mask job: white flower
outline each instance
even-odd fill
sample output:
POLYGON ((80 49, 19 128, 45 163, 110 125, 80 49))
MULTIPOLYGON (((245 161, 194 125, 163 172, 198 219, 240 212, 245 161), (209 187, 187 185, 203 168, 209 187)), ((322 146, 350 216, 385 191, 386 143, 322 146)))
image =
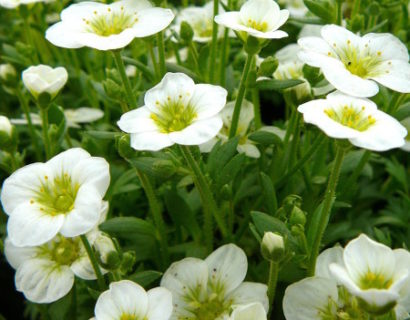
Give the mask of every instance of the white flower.
POLYGON ((136 38, 146 37, 157 33, 163 30, 172 22, 174 15, 170 9, 157 8, 153 8, 149 1, 145 0, 125 0, 108 4, 87 1, 76 4, 73 4, 61 12, 61 21, 49 28, 46 33, 46 38, 52 43, 57 46, 67 48, 78 48, 86 46, 100 50, 110 50, 123 48, 136 38))
MULTIPOLYGON (((22 292, 28 300, 38 303, 49 303, 57 300, 66 295, 72 288, 74 281, 74 276, 87 280, 95 280, 96 276, 86 251, 79 237, 71 238, 66 238, 60 235, 58 235, 50 241, 39 246, 29 247, 17 247, 7 237, 5 243, 5 256, 12 267, 16 269, 15 282, 17 290, 22 292)), ((105 246, 105 251, 100 254, 106 254, 115 249, 111 239, 98 230, 94 230, 86 236, 89 242, 92 246, 96 246, 100 241, 111 242, 111 246, 105 246)), ((105 204, 103 210, 108 209, 108 205, 105 204)), ((107 273, 107 271, 101 268, 102 273, 107 273)))
POLYGON ((343 262, 335 263, 330 264, 329 268, 333 276, 348 289, 351 294, 357 297, 365 303, 367 310, 375 312, 386 311, 393 307, 400 302, 400 305, 410 311, 410 253, 403 249, 399 249, 393 250, 386 246, 369 239, 366 235, 362 234, 357 238, 349 242, 343 252, 343 262))
POLYGON ((173 320, 182 319, 220 320, 225 319, 230 313, 230 309, 251 303, 258 302, 262 304, 266 313, 268 309, 267 287, 263 284, 248 282, 243 282, 247 271, 247 259, 245 254, 242 249, 232 244, 228 244, 221 247, 208 256, 204 261, 196 258, 186 258, 171 265, 165 273, 160 284, 171 291, 173 296, 174 312, 172 318, 173 320))
POLYGON ((406 46, 397 38, 390 34, 380 34, 370 33, 362 37, 358 36, 342 27, 334 25, 326 25, 321 30, 322 37, 308 37, 299 39, 298 43, 305 50, 298 55, 304 62, 312 66, 320 68, 328 81, 339 90, 350 95, 360 97, 370 97, 376 95, 379 89, 377 83, 396 91, 404 93, 410 92, 410 73, 409 56, 406 46))
POLYGON ((6 81, 10 78, 13 78, 17 76, 16 71, 13 65, 9 64, 1 64, 0 67, 0 78, 5 81, 6 81))
POLYGON ((67 81, 68 77, 67 70, 63 67, 58 67, 53 69, 52 67, 45 65, 40 65, 36 66, 32 66, 22 72, 22 79, 25 86, 36 99, 37 99, 39 95, 43 93, 48 93, 53 99, 63 87, 67 81))
POLYGON ((262 304, 258 302, 259 303, 253 303, 246 305, 242 305, 234 309, 234 310, 229 318, 229 320, 266 320, 267 318, 266 312, 262 304))
POLYGON ((137 72, 137 70, 136 66, 132 65, 127 65, 125 69, 127 77, 131 78, 136 76, 137 72))
POLYGON ((408 117, 400 122, 405 127, 408 132, 406 137, 405 138, 405 144, 400 148, 405 151, 410 152, 410 132, 409 134, 410 128, 410 117, 408 117))
POLYGON ((158 85, 146 92, 144 100, 144 106, 126 113, 121 118, 117 123, 121 130, 131 134, 131 147, 137 150, 149 150, 156 151, 172 145, 175 143, 183 145, 199 145, 215 137, 222 126, 222 120, 219 113, 226 103, 227 91, 222 87, 206 84, 196 84, 187 75, 180 73, 167 73, 158 85))
POLYGON ((47 3, 55 1, 56 0, 0 0, 0 6, 10 9, 13 9, 21 5, 26 5, 38 2, 43 2, 47 3))
MULTIPOLYGON (((253 104, 246 100, 244 100, 242 104, 241 111, 238 124, 237 134, 240 138, 237 148, 238 153, 244 153, 248 156, 254 158, 260 158, 260 152, 258 148, 248 139, 248 133, 251 123, 254 118, 254 111, 253 104)), ((217 142, 219 137, 223 142, 228 141, 229 133, 231 125, 235 102, 233 101, 228 103, 220 113, 223 121, 223 126, 216 138, 212 139, 209 141, 199 146, 201 151, 206 153, 211 151, 214 146, 217 142)))
POLYGON ((162 320, 169 320, 172 312, 172 295, 167 289, 158 287, 150 290, 147 293, 140 285, 128 280, 124 280, 111 283, 109 289, 101 294, 96 302, 95 311, 95 320, 127 319, 162 320))
POLYGON ((298 107, 298 111, 303 113, 305 122, 314 124, 324 131, 328 136, 339 139, 347 139, 354 145, 363 148, 376 151, 385 151, 391 149, 400 147, 404 145, 404 138, 407 134, 406 130, 397 120, 385 113, 378 110, 376 104, 369 100, 364 98, 356 98, 345 95, 339 92, 330 93, 325 99, 314 100, 303 104, 298 107))
POLYGON ((312 320, 335 319, 339 319, 337 316, 337 308, 339 301, 338 289, 335 281, 331 279, 316 277, 309 277, 311 278, 306 278, 287 287, 283 301, 283 309, 286 320, 312 320))
POLYGON ((7 117, 3 116, 0 116, 0 132, 4 132, 6 135, 10 137, 12 134, 12 125, 10 121, 7 117))
POLYGON ((34 163, 26 166, 14 172, 3 184, 1 195, 1 200, 5 213, 9 215, 7 227, 9 237, 15 246, 33 246, 40 245, 49 241, 59 233, 66 237, 72 237, 84 234, 92 229, 99 221, 103 204, 102 200, 109 185, 110 179, 109 166, 105 159, 97 157, 91 157, 89 153, 79 148, 73 148, 59 154, 45 163, 34 163))
POLYGON ((289 10, 281 10, 275 1, 271 0, 249 0, 243 4, 239 12, 227 12, 220 14, 215 17, 215 22, 219 24, 241 33, 244 38, 248 34, 257 38, 270 39, 277 39, 287 37, 287 33, 277 29, 280 27, 286 22, 289 16, 289 10))
MULTIPOLYGON (((207 3, 201 7, 195 7, 193 6, 182 9, 177 16, 175 24, 175 30, 178 34, 180 31, 180 26, 181 22, 185 21, 191 26, 194 33, 193 40, 194 41, 202 43, 210 42, 212 38, 213 20, 213 1, 207 3)), ((224 28, 218 28, 218 38, 222 38, 224 34, 224 28)), ((225 12, 220 5, 219 10, 220 13, 225 12)))
MULTIPOLYGON (((93 108, 81 107, 77 109, 65 109, 63 112, 66 119, 66 123, 67 127, 76 128, 80 128, 80 124, 86 123, 93 122, 100 119, 104 116, 104 112, 102 110, 93 108)), ((34 113, 30 113, 31 120, 33 125, 42 125, 42 123, 40 115, 34 113)), ((17 125, 26 125, 28 122, 24 114, 22 119, 10 119, 11 123, 17 125)))
POLYGON ((308 12, 307 8, 304 4, 303 0, 280 0, 278 4, 284 5, 286 9, 288 9, 290 13, 290 16, 300 18, 305 17, 308 12))

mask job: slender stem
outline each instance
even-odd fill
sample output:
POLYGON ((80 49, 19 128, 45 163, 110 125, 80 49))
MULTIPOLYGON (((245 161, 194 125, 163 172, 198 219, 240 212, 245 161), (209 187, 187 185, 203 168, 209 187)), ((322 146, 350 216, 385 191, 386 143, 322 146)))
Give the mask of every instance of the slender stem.
MULTIPOLYGON (((125 91, 127 100, 130 108, 135 109, 137 105, 135 97, 132 91, 132 89, 128 78, 126 74, 125 67, 119 50, 112 50, 115 62, 121 77, 125 91)), ((125 112, 129 111, 129 108, 124 104, 122 108, 123 110, 121 111, 125 112)))
POLYGON ((43 140, 46 158, 46 160, 49 160, 51 156, 51 146, 48 131, 49 131, 48 124, 48 108, 46 109, 40 109, 41 111, 42 120, 43 140))
POLYGON ((353 172, 344 184, 339 188, 343 191, 341 191, 341 194, 345 194, 348 190, 347 189, 354 184, 364 168, 366 164, 370 158, 371 154, 371 152, 372 151, 366 150, 362 156, 358 164, 355 168, 353 172))
POLYGON ((155 75, 158 82, 160 79, 160 72, 157 60, 152 46, 151 42, 147 42, 148 49, 152 62, 154 69, 155 75))
POLYGON ((163 31, 157 33, 157 40, 159 59, 159 79, 162 79, 166 72, 165 55, 165 51, 164 40, 163 31))
POLYGON ((342 26, 343 15, 342 6, 342 2, 344 1, 340 0, 338 0, 336 1, 337 11, 337 24, 341 26, 342 26))
POLYGON ((160 250, 162 261, 162 267, 168 266, 169 260, 169 255, 166 230, 159 202, 155 194, 155 192, 150 180, 149 180, 148 176, 139 170, 136 171, 143 187, 149 203, 151 213, 158 232, 157 233, 158 242, 160 243, 160 250))
POLYGON ((246 86, 246 81, 254 59, 254 55, 248 55, 246 61, 243 71, 238 91, 237 100, 236 98, 234 109, 231 126, 229 134, 229 138, 233 138, 236 134, 240 113, 242 103, 244 98, 246 86))
POLYGON ((207 181, 199 166, 193 156, 188 146, 180 145, 180 149, 187 163, 193 172, 193 176, 195 184, 200 194, 204 211, 204 223, 205 241, 208 251, 211 251, 213 247, 213 238, 212 217, 213 215, 221 232, 224 238, 227 236, 228 232, 226 225, 222 218, 219 214, 219 211, 216 203, 207 181))
POLYGON ((273 310, 273 303, 275 295, 277 284, 279 268, 278 262, 270 261, 269 275, 268 284, 268 289, 269 309, 269 314, 271 314, 273 310))
POLYGON ((259 91, 257 88, 253 88, 252 91, 252 98, 254 110, 254 117, 255 129, 257 130, 261 128, 262 126, 261 114, 260 107, 260 102, 259 91))
POLYGON ((288 162, 289 167, 292 167, 296 159, 297 149, 300 139, 300 133, 301 129, 300 120, 300 114, 297 112, 295 116, 295 124, 293 129, 292 140, 290 144, 290 146, 288 162))
POLYGON ((190 41, 189 46, 190 53, 194 63, 194 67, 197 74, 198 75, 200 76, 200 72, 198 58, 198 53, 194 42, 192 41, 190 41))
POLYGON ((16 153, 14 150, 9 153, 10 155, 12 170, 11 172, 15 172, 13 171, 17 170, 18 166, 16 158, 16 153))
POLYGON ((218 25, 215 21, 214 19, 217 14, 218 16, 219 6, 219 0, 213 0, 213 19, 212 38, 210 55, 209 74, 209 82, 213 84, 215 76, 216 55, 217 51, 218 31, 218 25))
POLYGON ((36 135, 36 134, 32 121, 30 113, 29 107, 26 100, 19 89, 16 89, 15 92, 18 99, 22 108, 24 113, 27 120, 30 136, 32 142, 35 150, 37 160, 39 160, 43 157, 41 157, 41 152, 36 135))
POLYGON ((224 34, 221 52, 220 69, 220 85, 224 87, 225 86, 226 76, 226 68, 227 54, 229 42, 229 30, 227 27, 224 32, 224 34))
POLYGON ((284 139, 284 145, 286 146, 288 143, 290 139, 291 133, 293 133, 294 129, 295 122, 297 117, 297 111, 294 109, 296 108, 290 107, 287 103, 288 109, 292 110, 291 111, 291 114, 288 123, 285 136, 284 139))
POLYGON ((25 31, 26 39, 27 43, 29 44, 33 51, 32 52, 32 57, 34 65, 39 63, 39 59, 36 46, 35 47, 35 43, 33 40, 33 36, 29 22, 29 18, 28 17, 24 17, 22 18, 23 22, 25 31))
POLYGON ((331 173, 326 191, 322 210, 317 214, 320 214, 318 229, 315 235, 311 251, 310 259, 308 269, 308 275, 313 276, 315 272, 316 260, 318 255, 321 242, 328 223, 334 198, 340 172, 345 152, 345 150, 341 147, 337 146, 336 156, 331 173))
POLYGON ((361 4, 361 0, 354 0, 354 3, 351 16, 353 19, 355 15, 359 12, 361 4))
POLYGON ((93 250, 86 236, 85 235, 81 235, 80 237, 88 256, 91 263, 94 271, 97 278, 97 282, 101 291, 104 291, 106 287, 106 284, 100 268, 93 250))

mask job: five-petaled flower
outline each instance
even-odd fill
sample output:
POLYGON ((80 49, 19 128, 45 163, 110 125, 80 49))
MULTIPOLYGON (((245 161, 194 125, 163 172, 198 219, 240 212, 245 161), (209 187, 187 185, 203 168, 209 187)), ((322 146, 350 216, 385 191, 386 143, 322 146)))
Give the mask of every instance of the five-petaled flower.
POLYGON ((410 93, 410 68, 408 51, 405 45, 397 38, 391 34, 386 33, 382 34, 369 33, 361 37, 342 27, 334 25, 326 25, 321 30, 322 37, 306 37, 299 39, 298 43, 304 50, 298 55, 304 62, 312 66, 320 68, 328 81, 339 90, 350 95, 360 97, 370 97, 376 95, 379 90, 377 82, 393 90, 404 93, 410 93))
POLYGON ((118 122, 120 129, 131 134, 131 147, 137 150, 149 150, 156 151, 172 145, 176 143, 182 145, 198 145, 206 142, 216 136, 223 124, 219 113, 225 105, 227 92, 223 87, 207 84, 195 84, 191 78, 181 73, 167 73, 159 84, 145 93, 144 106, 124 114, 118 122))
POLYGON ((61 21, 50 27, 46 33, 46 38, 52 43, 57 46, 67 48, 78 48, 86 46, 100 50, 107 50, 120 49, 126 46, 136 38, 146 37, 157 33, 163 30, 171 23, 174 18, 173 12, 169 9, 155 8, 146 0, 123 0, 110 4, 106 4, 87 1, 72 5, 61 12, 61 21))

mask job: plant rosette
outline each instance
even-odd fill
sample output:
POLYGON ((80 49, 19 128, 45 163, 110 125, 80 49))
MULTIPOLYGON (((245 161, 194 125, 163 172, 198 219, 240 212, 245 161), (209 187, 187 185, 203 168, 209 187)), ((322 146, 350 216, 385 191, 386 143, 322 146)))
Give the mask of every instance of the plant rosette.
POLYGON ((97 157, 91 157, 89 153, 80 148, 73 148, 59 154, 45 163, 34 163, 26 166, 16 171, 4 181, 1 194, 1 201, 5 212, 9 217, 7 225, 8 236, 13 244, 18 247, 29 246, 38 246, 51 240, 59 233, 65 237, 75 237, 86 233, 95 227, 101 216, 101 209, 103 205, 103 198, 110 182, 109 165, 105 159, 97 157))
POLYGON ((405 142, 404 138, 407 134, 407 130, 394 118, 387 114, 377 109, 377 105, 368 99, 351 97, 339 92, 335 92, 330 94, 324 99, 313 100, 303 104, 298 107, 298 111, 302 113, 306 123, 311 123, 318 127, 330 137, 338 139, 347 139, 355 146, 366 149, 376 151, 384 151, 403 146, 405 142))
POLYGON ((157 151, 174 144, 187 145, 199 145, 208 141, 217 135, 223 124, 220 113, 226 102, 227 91, 223 87, 206 84, 195 84, 191 78, 181 73, 167 73, 158 85, 146 92, 144 100, 145 105, 124 114, 117 123, 121 130, 130 134, 131 142, 131 147, 137 150, 146 150, 157 151))
POLYGON ((95 308, 95 316, 94 320, 123 319, 166 320, 171 319, 172 309, 172 295, 167 289, 159 287, 150 290, 146 292, 143 287, 129 280, 122 280, 120 281, 111 283, 109 289, 101 294, 98 299, 95 308))
MULTIPOLYGON (((74 283, 75 276, 85 280, 95 280, 96 276, 93 268, 86 251, 79 237, 68 238, 58 235, 48 242, 39 246, 27 247, 16 247, 7 237, 5 243, 5 255, 9 263, 16 271, 15 279, 16 289, 24 294, 27 299, 36 303, 51 303, 65 296, 71 289, 74 283)), ((110 252, 115 250, 114 244, 108 236, 96 229, 95 229, 85 235, 91 246, 98 247, 98 252, 101 257, 105 256, 110 252)), ((101 216, 105 217, 109 204, 105 202, 101 211, 101 216)), ((107 273, 107 270, 100 268, 103 274, 107 273)))
MULTIPOLYGON (((266 315, 268 308, 267 286, 263 284, 248 282, 243 282, 247 272, 247 259, 245 254, 242 249, 233 244, 229 244, 221 247, 212 253, 204 260, 193 258, 186 258, 171 265, 165 273, 161 281, 161 286, 167 288, 172 292, 174 308, 172 319, 181 319, 220 320, 225 319, 231 314, 231 310, 253 303, 260 303, 263 307, 266 315)), ((239 316, 232 319, 243 319, 239 316)), ((257 313, 261 311, 248 311, 257 313)), ((238 309, 237 313, 241 313, 238 309)))
POLYGON ((52 68, 52 67, 45 65, 40 65, 36 66, 32 66, 22 72, 22 79, 25 86, 35 99, 40 102, 44 99, 47 106, 57 95, 67 82, 68 76, 67 70, 63 67, 52 68))
MULTIPOLYGON (((243 153, 252 158, 260 158, 260 152, 258 148, 248 139, 248 134, 250 127, 251 123, 254 118, 254 109, 253 104, 246 100, 243 100, 242 106, 238 124, 237 134, 240 138, 238 143, 237 150, 239 153, 243 153)), ((235 102, 232 101, 227 103, 223 110, 220 112, 223 122, 223 126, 219 132, 216 137, 207 142, 203 144, 199 145, 200 151, 206 153, 210 152, 219 139, 223 142, 227 142, 229 138, 229 133, 231 125, 235 102)))
POLYGON ((150 36, 163 30, 171 23, 174 18, 173 12, 169 9, 157 8, 153 7, 149 1, 145 0, 136 1, 134 0, 125 0, 107 4, 86 1, 77 4, 73 4, 61 12, 61 21, 50 27, 46 32, 46 39, 57 46, 65 48, 80 48, 85 46, 101 50, 111 50, 124 48, 136 38, 140 38, 150 36))
POLYGON ((304 49, 299 55, 300 59, 307 64, 321 69, 326 79, 336 88, 346 94, 359 97, 371 97, 377 94, 379 90, 377 83, 395 91, 406 93, 410 93, 410 68, 408 51, 405 45, 397 38, 391 34, 385 33, 381 34, 369 33, 361 37, 342 27, 334 25, 327 25, 321 28, 321 37, 306 37, 299 39, 298 44, 304 49))
POLYGON ((249 0, 243 4, 239 11, 225 12, 220 14, 215 17, 215 22, 226 27, 238 32, 239 36, 245 41, 249 35, 261 39, 279 39, 289 36, 286 32, 278 29, 286 22, 289 17, 289 10, 281 10, 276 2, 272 0, 249 0))

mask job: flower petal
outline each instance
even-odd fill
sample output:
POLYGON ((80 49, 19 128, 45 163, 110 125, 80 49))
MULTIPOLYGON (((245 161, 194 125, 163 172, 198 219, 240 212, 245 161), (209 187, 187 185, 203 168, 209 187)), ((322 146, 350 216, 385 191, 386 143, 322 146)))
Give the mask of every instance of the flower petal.
POLYGON ((4 253, 6 258, 8 262, 14 269, 18 269, 19 266, 25 261, 29 259, 34 257, 36 255, 37 251, 35 247, 17 247, 12 243, 8 237, 5 239, 4 246, 4 253))
POLYGON ((172 295, 170 291, 164 288, 159 287, 150 290, 147 292, 148 296, 148 311, 145 318, 152 320, 169 320, 173 310, 172 295))
POLYGON ((266 320, 267 318, 266 312, 263 306, 259 303, 252 303, 254 304, 242 305, 234 309, 230 318, 230 319, 235 320, 250 320, 248 319, 257 320, 266 320))
POLYGON ((331 274, 329 267, 331 263, 336 263, 342 266, 344 265, 343 258, 343 250, 344 249, 339 246, 335 246, 335 247, 327 249, 322 252, 321 252, 316 261, 315 276, 323 278, 327 278, 332 279, 333 277, 331 274))
POLYGON ((172 145, 175 143, 170 139, 169 134, 157 132, 142 132, 140 133, 133 133, 130 135, 131 143, 131 147, 137 150, 142 150, 157 151, 172 145))
POLYGON ((243 305, 251 303, 260 303, 267 313, 269 309, 269 303, 267 293, 267 287, 265 284, 250 282, 243 282, 229 295, 229 299, 233 299, 233 305, 243 305))
POLYGON ((122 131, 129 133, 138 133, 148 131, 156 131, 158 130, 157 126, 151 117, 151 111, 146 107, 144 106, 137 109, 132 110, 122 115, 120 119, 117 124, 122 131))
POLYGON ((207 84, 197 84, 195 86, 193 94, 190 101, 191 104, 195 109, 197 113, 198 119, 204 119, 209 118, 219 113, 224 107, 226 103, 227 92, 223 87, 207 84))
POLYGON ((150 8, 142 11, 138 13, 138 22, 134 25, 133 29, 133 33, 135 37, 146 37, 157 33, 167 28, 174 18, 175 16, 171 9, 155 8, 150 8))
POLYGON ((395 91, 403 93, 410 93, 410 65, 408 62, 400 60, 390 60, 382 63, 379 67, 381 74, 373 77, 371 78, 384 86, 395 91))

